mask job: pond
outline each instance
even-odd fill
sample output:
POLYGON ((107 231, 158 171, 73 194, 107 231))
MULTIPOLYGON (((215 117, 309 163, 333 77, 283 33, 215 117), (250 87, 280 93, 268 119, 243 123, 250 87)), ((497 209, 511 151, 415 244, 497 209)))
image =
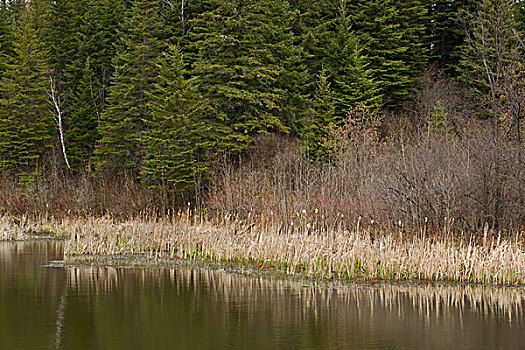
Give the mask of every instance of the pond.
POLYGON ((360 285, 334 286, 282 279, 266 275, 233 273, 224 270, 186 267, 161 268, 57 267, 49 262, 62 259, 62 242, 36 241, 19 243, 0 243, 0 349, 304 349, 522 349, 525 342, 524 289, 441 285, 419 286, 380 285, 372 286, 360 285))

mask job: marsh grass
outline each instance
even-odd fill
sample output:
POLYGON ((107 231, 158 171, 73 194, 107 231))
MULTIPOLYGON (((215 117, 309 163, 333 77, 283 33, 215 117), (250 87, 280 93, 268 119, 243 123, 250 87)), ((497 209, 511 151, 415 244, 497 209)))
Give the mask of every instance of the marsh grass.
POLYGON ((102 218, 86 217, 55 220, 51 218, 37 224, 25 218, 23 223, 15 226, 13 218, 3 216, 0 220, 0 231, 4 239, 22 237, 30 232, 44 229, 66 238, 64 256, 66 260, 87 259, 103 256, 139 256, 158 262, 173 260, 194 260, 220 265, 239 265, 276 272, 295 277, 317 280, 373 281, 439 281, 477 283, 495 285, 525 285, 525 252, 521 234, 514 234, 512 239, 502 235, 490 235, 486 232, 483 237, 448 235, 444 236, 408 235, 403 232, 386 233, 371 232, 357 224, 348 230, 339 225, 319 229, 315 224, 314 217, 303 212, 297 223, 290 223, 287 228, 267 222, 262 223, 244 222, 228 215, 213 219, 187 210, 168 218, 148 217, 119 221, 106 217, 102 218))
POLYGON ((0 214, 0 241, 9 241, 14 240, 18 241, 22 240, 26 240, 34 238, 47 238, 58 239, 63 238, 58 231, 64 225, 66 221, 59 225, 58 224, 57 220, 49 216, 42 216, 30 217, 26 215, 18 216, 15 217, 7 214, 0 214))

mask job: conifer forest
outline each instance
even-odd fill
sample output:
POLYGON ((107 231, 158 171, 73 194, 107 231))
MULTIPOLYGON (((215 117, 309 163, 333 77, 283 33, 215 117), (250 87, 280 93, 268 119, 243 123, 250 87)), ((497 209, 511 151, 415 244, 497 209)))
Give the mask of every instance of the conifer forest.
POLYGON ((241 218, 271 218, 284 225, 304 210, 347 225, 359 224, 384 229, 479 232, 486 228, 504 232, 525 230, 525 149, 523 145, 525 108, 525 0, 42 0, 0 0, 0 213, 49 213, 55 215, 134 215, 140 212, 168 213, 189 207, 231 213, 241 218))

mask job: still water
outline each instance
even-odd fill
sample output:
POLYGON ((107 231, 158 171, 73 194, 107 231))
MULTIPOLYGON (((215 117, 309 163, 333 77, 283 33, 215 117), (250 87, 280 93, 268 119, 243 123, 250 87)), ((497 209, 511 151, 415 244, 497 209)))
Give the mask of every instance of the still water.
POLYGON ((240 275, 218 270, 183 268, 130 269, 126 268, 68 268, 47 266, 49 262, 62 258, 62 243, 41 241, 25 243, 0 243, 0 349, 291 349, 525 349, 525 320, 523 316, 525 290, 513 288, 486 288, 466 286, 349 286, 342 288, 320 287, 298 281, 281 280, 266 276, 240 275))

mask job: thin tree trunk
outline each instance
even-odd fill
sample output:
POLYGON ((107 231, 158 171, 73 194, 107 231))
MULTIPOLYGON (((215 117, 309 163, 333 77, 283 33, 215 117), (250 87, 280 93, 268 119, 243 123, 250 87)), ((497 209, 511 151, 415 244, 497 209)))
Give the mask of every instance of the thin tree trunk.
POLYGON ((52 101, 52 104, 55 110, 54 118, 56 123, 58 127, 61 146, 62 152, 67 168, 71 169, 68 159, 67 155, 65 142, 64 137, 63 123, 62 112, 60 106, 60 101, 56 95, 55 80, 50 75, 50 92, 48 93, 52 101))

